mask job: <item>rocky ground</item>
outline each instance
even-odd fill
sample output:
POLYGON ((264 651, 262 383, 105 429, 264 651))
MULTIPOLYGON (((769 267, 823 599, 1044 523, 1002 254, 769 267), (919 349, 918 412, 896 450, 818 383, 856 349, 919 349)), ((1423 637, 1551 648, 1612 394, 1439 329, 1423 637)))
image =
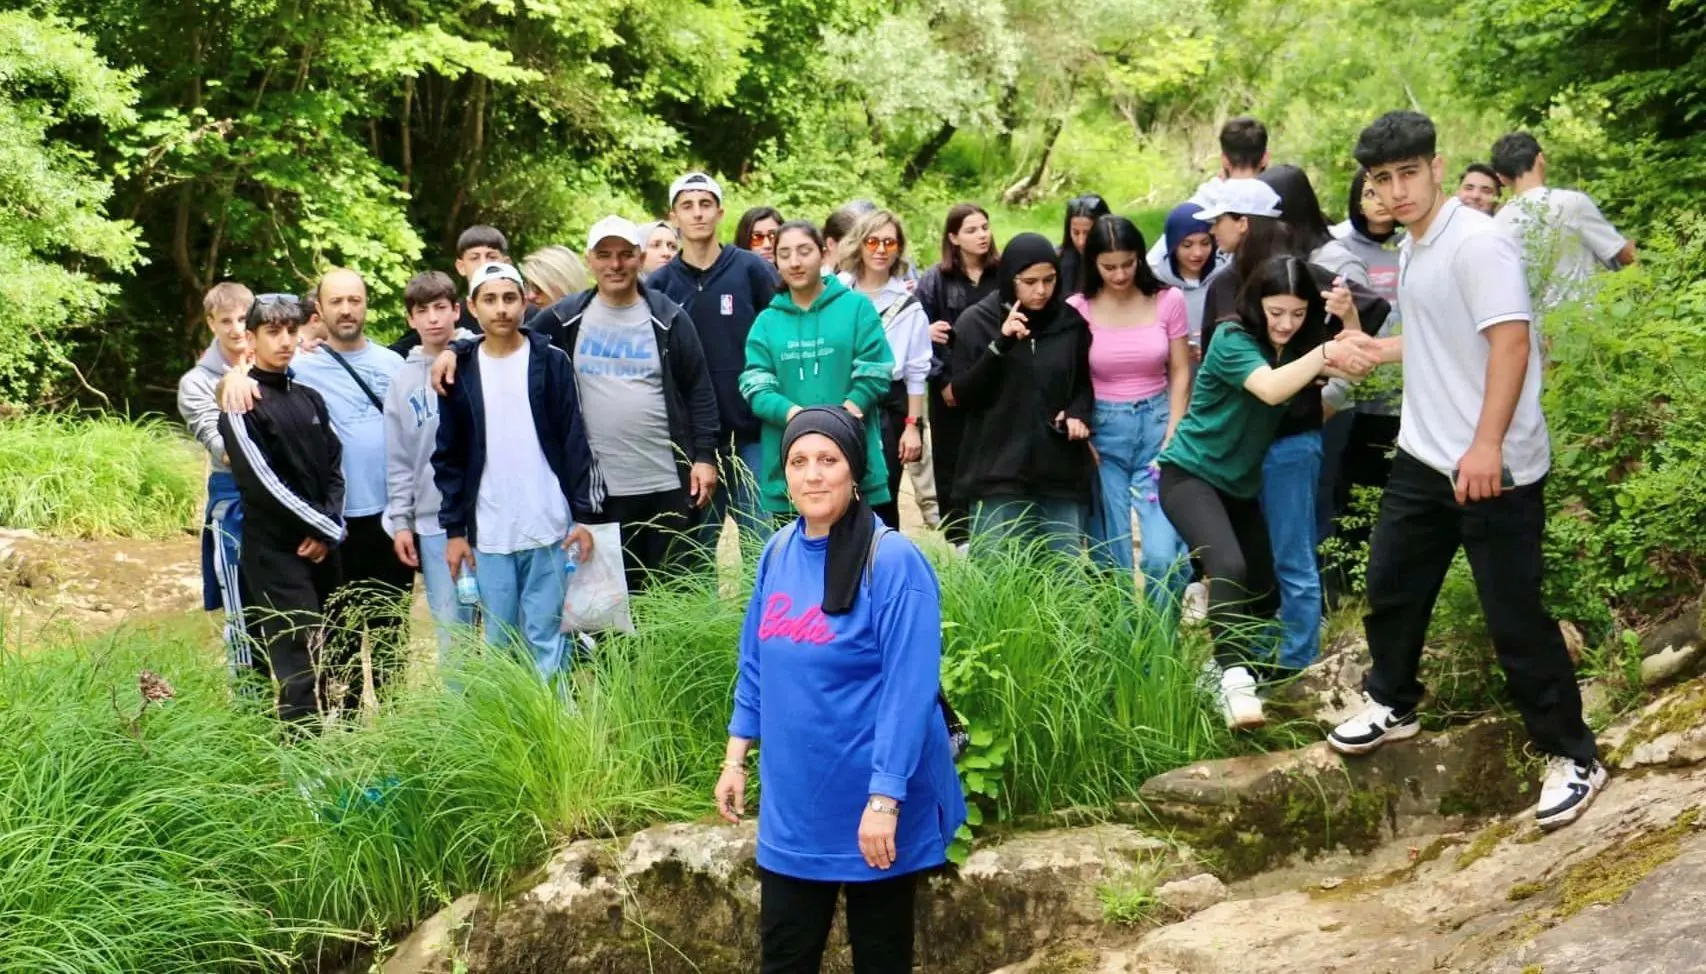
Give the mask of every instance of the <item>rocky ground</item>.
MULTIPOLYGON (((1667 662, 1664 679, 1681 680, 1603 735, 1605 751, 1620 771, 1580 823, 1543 834, 1530 819, 1538 772, 1518 726, 1495 716, 1346 762, 1320 746, 1179 768, 1146 783, 1134 803, 1106 812, 1104 823, 1024 833, 982 847, 956 872, 934 878, 919 917, 919 970, 939 974, 1406 974, 1624 974, 1703 971, 1699 945, 1706 936, 1706 763, 1706 680, 1667 662)), ((466 896, 404 940, 383 968, 387 974, 647 971, 746 972, 756 969, 756 889, 751 828, 699 823, 660 827, 630 838, 576 842, 504 898, 466 896)), ((1354 646, 1315 673, 1311 700, 1324 710, 1356 671, 1354 646)), ((836 946, 824 970, 849 970, 845 949, 836 946)), ((1670 651, 1693 660, 1692 643, 1670 651)))

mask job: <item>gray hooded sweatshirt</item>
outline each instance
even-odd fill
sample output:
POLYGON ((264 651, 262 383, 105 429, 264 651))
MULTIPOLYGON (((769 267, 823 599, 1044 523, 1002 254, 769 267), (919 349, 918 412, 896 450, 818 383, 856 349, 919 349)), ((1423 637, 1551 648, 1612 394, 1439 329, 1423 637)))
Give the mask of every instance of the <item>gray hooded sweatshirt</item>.
POLYGON ((217 341, 209 345, 196 364, 180 378, 177 391, 177 406, 191 433, 210 455, 213 473, 230 473, 230 467, 226 457, 225 447, 218 426, 221 411, 216 391, 217 385, 230 367, 227 363, 217 341))
MULTIPOLYGON (((432 459, 437 436, 439 399, 429 383, 431 360, 420 346, 410 349, 406 360, 393 379, 385 399, 384 421, 386 444, 387 499, 382 521, 385 532, 394 537, 399 530, 407 529, 420 536, 444 533, 438 521, 442 498, 434 482, 432 459)), ((472 337, 472 333, 459 328, 453 340, 472 337)))

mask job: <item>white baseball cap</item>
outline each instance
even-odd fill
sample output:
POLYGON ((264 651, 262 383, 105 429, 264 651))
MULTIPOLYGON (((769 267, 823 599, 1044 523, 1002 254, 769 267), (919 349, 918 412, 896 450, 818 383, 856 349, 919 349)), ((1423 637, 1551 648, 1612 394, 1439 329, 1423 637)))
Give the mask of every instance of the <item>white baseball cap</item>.
POLYGON ((698 171, 685 174, 674 181, 669 189, 669 203, 672 208, 680 194, 687 191, 700 191, 707 192, 714 196, 720 206, 724 200, 719 184, 707 174, 698 171))
POLYGON ((589 253, 602 241, 608 238, 617 238, 637 247, 644 247, 645 239, 637 225, 633 222, 619 216, 607 216, 595 223, 589 232, 586 247, 589 253))
POLYGON ((1206 203, 1203 209, 1194 214, 1194 218, 1201 221, 1212 222, 1222 215, 1256 216, 1275 218, 1281 217, 1281 199, 1274 189, 1259 179, 1249 178, 1227 179, 1209 188, 1206 203))
POLYGON ((474 298, 481 286, 491 281, 500 279, 512 281, 525 292, 525 285, 521 273, 511 263, 491 262, 480 266, 470 278, 468 295, 470 300, 474 298))

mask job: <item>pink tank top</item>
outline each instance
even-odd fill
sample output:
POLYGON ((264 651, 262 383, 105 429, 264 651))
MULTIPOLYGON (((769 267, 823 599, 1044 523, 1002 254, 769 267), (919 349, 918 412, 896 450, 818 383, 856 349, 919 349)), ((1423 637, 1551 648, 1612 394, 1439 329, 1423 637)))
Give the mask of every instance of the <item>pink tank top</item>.
POLYGON ((1092 316, 1090 303, 1081 293, 1066 300, 1089 322, 1092 336, 1089 358, 1094 395, 1097 400, 1116 402, 1136 402, 1149 399, 1167 388, 1170 340, 1188 336, 1188 314, 1185 300, 1177 288, 1167 287, 1159 293, 1155 322, 1147 325, 1115 327, 1100 327, 1092 316))

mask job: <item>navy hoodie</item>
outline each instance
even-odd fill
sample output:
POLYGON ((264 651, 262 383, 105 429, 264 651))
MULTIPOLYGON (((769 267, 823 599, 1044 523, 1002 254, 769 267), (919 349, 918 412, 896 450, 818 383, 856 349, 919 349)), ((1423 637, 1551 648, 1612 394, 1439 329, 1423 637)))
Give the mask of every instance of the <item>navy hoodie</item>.
POLYGON ((775 269, 755 253, 732 246, 723 246, 712 266, 703 270, 686 263, 681 254, 647 278, 646 287, 660 292, 688 311, 696 328, 716 393, 720 424, 718 442, 725 445, 731 435, 738 444, 757 442, 762 428, 739 390, 739 377, 745 366, 745 346, 753 321, 776 294, 781 281, 775 269))

